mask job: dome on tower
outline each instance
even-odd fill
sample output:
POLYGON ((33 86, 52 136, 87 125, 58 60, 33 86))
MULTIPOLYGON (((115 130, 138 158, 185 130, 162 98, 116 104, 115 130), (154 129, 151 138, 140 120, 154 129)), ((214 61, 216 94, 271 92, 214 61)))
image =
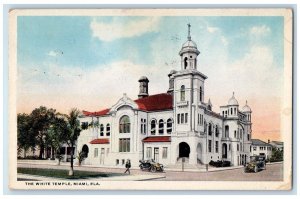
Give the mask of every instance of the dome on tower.
POLYGON ((251 109, 248 105, 246 100, 246 105, 242 108, 242 112, 251 112, 251 109))
POLYGON ((187 39, 188 39, 182 46, 182 48, 180 52, 179 53, 180 57, 183 53, 185 53, 189 52, 196 53, 198 56, 200 53, 197 48, 197 44, 192 40, 191 41, 190 29, 191 25, 189 23, 188 25, 188 35, 187 39))
POLYGON ((148 81, 149 82, 148 78, 145 76, 141 76, 139 80, 138 79, 139 82, 144 81, 148 81))
POLYGON ((236 100, 234 96, 234 92, 233 91, 233 96, 229 99, 228 104, 229 105, 231 106, 236 105, 238 106, 239 105, 237 100, 236 100))
POLYGON ((197 50, 197 45, 194 41, 190 40, 186 41, 182 46, 182 48, 196 48, 197 50))

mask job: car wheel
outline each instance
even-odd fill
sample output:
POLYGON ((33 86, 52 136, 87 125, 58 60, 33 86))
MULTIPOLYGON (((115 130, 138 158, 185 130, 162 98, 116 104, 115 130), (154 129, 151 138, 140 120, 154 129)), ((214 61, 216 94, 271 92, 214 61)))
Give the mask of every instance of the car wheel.
POLYGON ((256 174, 258 172, 258 168, 259 167, 255 166, 254 171, 256 174))
POLYGON ((155 172, 156 171, 155 167, 151 167, 151 172, 155 172))

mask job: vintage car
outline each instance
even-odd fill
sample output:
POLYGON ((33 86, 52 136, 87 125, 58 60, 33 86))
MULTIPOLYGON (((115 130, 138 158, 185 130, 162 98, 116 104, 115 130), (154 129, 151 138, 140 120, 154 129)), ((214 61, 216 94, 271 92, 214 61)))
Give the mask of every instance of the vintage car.
POLYGON ((255 173, 259 171, 260 170, 265 170, 266 168, 266 164, 265 157, 263 156, 250 156, 250 162, 245 165, 244 170, 246 172, 255 172, 255 173))

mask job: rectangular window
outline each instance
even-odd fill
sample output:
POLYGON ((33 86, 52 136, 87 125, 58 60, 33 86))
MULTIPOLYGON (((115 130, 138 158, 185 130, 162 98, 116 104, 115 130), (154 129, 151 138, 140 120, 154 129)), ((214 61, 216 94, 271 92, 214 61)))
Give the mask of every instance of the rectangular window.
POLYGON ((125 159, 122 159, 122 165, 126 164, 125 163, 125 159))
POLYGON ((211 152, 212 152, 212 141, 210 140, 208 140, 208 151, 211 152))
POLYGON ((188 113, 185 113, 185 123, 187 123, 188 119, 188 113))
POLYGON ((130 152, 130 139, 128 138, 123 138, 119 139, 119 152, 130 152))
POLYGON ((116 165, 119 165, 119 159, 116 159, 116 165))
POLYGON ((180 124, 180 114, 177 114, 177 123, 180 124))
POLYGON ((182 112, 181 117, 181 122, 183 125, 184 121, 184 114, 182 112))
POLYGON ((147 147, 146 152, 146 157, 147 159, 151 159, 151 155, 152 157, 151 153, 152 149, 151 151, 151 147, 147 147))
POLYGON ((217 140, 215 143, 215 152, 218 153, 219 149, 218 151, 219 147, 219 144, 217 140))
POLYGON ((235 139, 237 135, 236 132, 237 131, 234 131, 234 137, 235 139))
POLYGON ((250 138, 250 135, 248 133, 247 135, 247 139, 249 142, 250 138))
POLYGON ((95 158, 98 157, 98 148, 95 148, 94 151, 94 156, 95 158))
POLYGON ((163 149, 162 158, 165 159, 167 158, 167 153, 168 147, 163 147, 163 149))
POLYGON ((237 151, 239 151, 239 144, 237 144, 237 151))
POLYGON ((142 122, 140 127, 141 129, 141 134, 144 134, 144 130, 142 122))

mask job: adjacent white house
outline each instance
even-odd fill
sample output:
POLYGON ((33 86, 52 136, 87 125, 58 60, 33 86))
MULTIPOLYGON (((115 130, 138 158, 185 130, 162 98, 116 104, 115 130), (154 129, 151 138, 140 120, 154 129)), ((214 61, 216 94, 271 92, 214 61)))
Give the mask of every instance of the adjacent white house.
POLYGON ((79 121, 83 124, 92 124, 88 129, 81 132, 77 145, 77 151, 84 151, 87 157, 83 164, 94 165, 123 166, 127 159, 131 160, 132 166, 137 167, 140 160, 153 159, 167 166, 176 164, 184 158, 187 165, 207 164, 211 161, 224 160, 230 161, 232 165, 241 165, 248 161, 250 156, 251 134, 251 110, 247 103, 241 108, 233 93, 229 100, 220 109, 220 113, 213 112, 211 100, 205 101, 205 82, 207 77, 197 69, 197 58, 200 53, 195 42, 190 37, 190 25, 188 25, 188 36, 179 53, 181 61, 181 67, 168 73, 169 83, 169 89, 164 93, 149 95, 148 91, 149 79, 144 76, 139 79, 139 94, 135 101, 125 94, 111 107, 97 112, 83 111, 79 121))
POLYGON ((252 139, 251 151, 251 155, 253 156, 257 156, 261 155, 266 157, 266 159, 270 159, 270 158, 272 155, 272 145, 270 145, 270 144, 258 139, 252 139))

